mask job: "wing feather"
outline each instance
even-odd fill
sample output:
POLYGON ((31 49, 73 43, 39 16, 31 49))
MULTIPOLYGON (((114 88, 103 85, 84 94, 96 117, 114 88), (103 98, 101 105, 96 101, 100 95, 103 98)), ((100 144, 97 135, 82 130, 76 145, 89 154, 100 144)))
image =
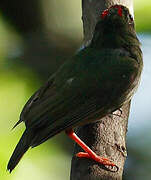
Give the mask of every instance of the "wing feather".
POLYGON ((68 128, 73 127, 84 122, 88 122, 90 119, 95 120, 99 117, 100 118, 118 108, 127 100, 131 98, 130 92, 136 85, 134 82, 138 73, 136 71, 138 64, 133 58, 127 57, 127 54, 119 57, 119 52, 114 52, 112 51, 96 54, 90 51, 88 52, 83 51, 84 55, 76 56, 69 62, 64 64, 56 74, 38 91, 32 96, 25 106, 21 114, 21 120, 25 122, 27 129, 31 129, 34 135, 31 142, 31 146, 36 146, 58 133, 68 128), (81 57, 86 57, 82 63, 81 61, 81 57), (115 59, 113 61, 113 54, 115 59), (91 53, 87 55, 86 53, 91 53))

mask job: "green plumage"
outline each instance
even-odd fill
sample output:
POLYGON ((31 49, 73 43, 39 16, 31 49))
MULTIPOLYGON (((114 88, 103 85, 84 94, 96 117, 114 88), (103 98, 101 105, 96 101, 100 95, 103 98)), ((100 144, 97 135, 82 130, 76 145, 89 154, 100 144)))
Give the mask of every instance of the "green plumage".
POLYGON ((12 171, 20 159, 22 155, 26 152, 29 147, 33 147, 38 145, 60 132, 69 128, 94 121, 98 120, 106 115, 111 113, 115 110, 120 108, 123 104, 129 101, 134 93, 138 85, 143 65, 142 60, 142 54, 140 48, 140 44, 136 36, 134 27, 134 23, 131 19, 127 8, 123 7, 122 17, 118 15, 118 8, 111 8, 108 15, 98 21, 94 32, 94 36, 90 45, 68 60, 66 62, 29 100, 23 109, 18 124, 23 121, 25 121, 26 129, 9 162, 8 166, 8 170, 12 171), (20 144, 24 144, 21 147, 20 144))

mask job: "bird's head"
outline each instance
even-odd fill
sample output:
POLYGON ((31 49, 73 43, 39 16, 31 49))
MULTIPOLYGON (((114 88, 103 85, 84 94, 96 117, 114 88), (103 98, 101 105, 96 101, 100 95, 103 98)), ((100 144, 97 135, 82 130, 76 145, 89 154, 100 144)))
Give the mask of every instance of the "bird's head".
POLYGON ((91 44, 91 46, 104 47, 113 47, 117 46, 120 47, 123 42, 127 41, 128 37, 132 35, 132 33, 134 37, 136 37, 133 18, 129 12, 128 8, 122 5, 114 5, 107 9, 102 12, 96 25, 94 33, 91 44), (123 38, 124 40, 124 41, 122 40, 123 38))
POLYGON ((102 22, 106 23, 111 26, 116 26, 116 27, 118 26, 119 28, 124 25, 129 25, 134 24, 134 21, 132 16, 129 12, 128 8, 124 7, 126 6, 118 5, 114 5, 107 9, 102 12, 100 19, 101 22, 104 23, 102 22))

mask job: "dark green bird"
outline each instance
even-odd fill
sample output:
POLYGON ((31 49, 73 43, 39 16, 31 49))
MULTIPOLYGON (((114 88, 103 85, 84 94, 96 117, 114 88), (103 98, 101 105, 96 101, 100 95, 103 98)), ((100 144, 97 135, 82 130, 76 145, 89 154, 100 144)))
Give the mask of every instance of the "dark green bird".
POLYGON ((21 112, 20 119, 15 126, 21 122, 25 122, 26 128, 10 159, 7 169, 11 172, 15 167, 23 155, 30 147, 34 147, 39 145, 60 132, 64 131, 83 148, 85 152, 81 152, 76 155, 79 157, 83 157, 92 159, 102 164, 114 166, 116 165, 106 158, 100 157, 97 155, 78 138, 72 129, 77 126, 96 121, 118 109, 125 103, 131 100, 132 96, 136 90, 138 86, 143 65, 142 58, 142 54, 139 41, 137 38, 134 26, 134 21, 127 8, 121 5, 115 5, 104 11, 99 18, 98 22, 96 25, 93 38, 89 46, 86 47, 77 54, 65 62, 57 72, 51 76, 48 80, 28 101, 21 112))

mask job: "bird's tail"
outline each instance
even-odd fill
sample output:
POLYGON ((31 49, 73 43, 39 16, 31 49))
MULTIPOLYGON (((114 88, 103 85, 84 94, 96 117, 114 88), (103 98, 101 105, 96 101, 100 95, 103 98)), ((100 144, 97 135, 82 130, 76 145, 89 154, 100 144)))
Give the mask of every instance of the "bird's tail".
POLYGON ((29 139, 30 141, 30 136, 31 136, 29 131, 25 130, 22 136, 15 149, 9 161, 7 166, 7 170, 10 172, 14 169, 19 162, 22 157, 27 150, 28 150, 30 146, 29 139))

